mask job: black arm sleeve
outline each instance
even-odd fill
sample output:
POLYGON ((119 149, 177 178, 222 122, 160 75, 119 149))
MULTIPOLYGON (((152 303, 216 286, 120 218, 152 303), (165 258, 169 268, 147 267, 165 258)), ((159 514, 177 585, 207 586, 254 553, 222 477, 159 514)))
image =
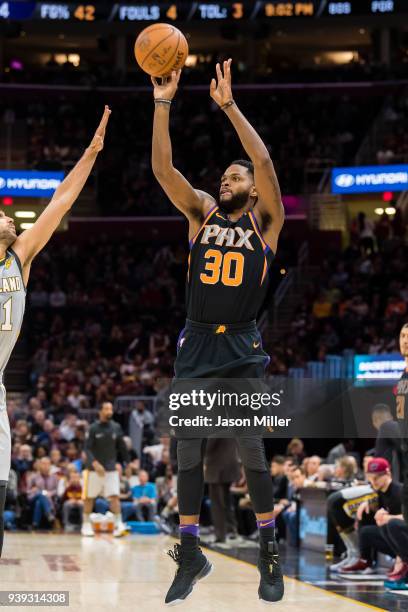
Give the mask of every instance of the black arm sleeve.
POLYGON ((89 429, 88 436, 87 440, 86 438, 85 448, 86 458, 87 456, 88 467, 90 467, 95 459, 94 453, 94 449, 95 431, 94 427, 91 425, 89 429))
POLYGON ((126 464, 129 463, 130 459, 129 453, 124 439, 124 435, 122 430, 120 426, 118 426, 117 447, 117 451, 120 459, 122 463, 126 464))

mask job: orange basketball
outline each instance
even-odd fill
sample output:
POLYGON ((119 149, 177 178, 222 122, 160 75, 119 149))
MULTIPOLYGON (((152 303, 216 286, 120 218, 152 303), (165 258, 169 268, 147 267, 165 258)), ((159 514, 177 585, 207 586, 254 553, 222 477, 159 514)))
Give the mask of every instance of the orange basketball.
POLYGON ((182 32, 172 25, 163 23, 157 23, 146 28, 140 33, 136 40, 134 50, 136 60, 142 70, 152 76, 157 77, 164 76, 170 74, 172 70, 177 70, 183 67, 188 55, 188 44, 186 39, 182 32))

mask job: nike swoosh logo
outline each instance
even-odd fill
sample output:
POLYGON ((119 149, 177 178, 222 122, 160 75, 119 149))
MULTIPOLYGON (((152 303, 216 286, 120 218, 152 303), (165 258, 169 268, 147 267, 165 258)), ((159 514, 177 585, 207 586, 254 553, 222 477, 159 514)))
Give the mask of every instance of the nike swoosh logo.
POLYGON ((260 523, 260 527, 264 527, 269 526, 273 524, 273 521, 271 521, 264 523, 260 523))
POLYGON ((253 344, 253 348, 255 348, 255 349, 259 347, 260 346, 260 342, 256 343, 255 341, 253 344))

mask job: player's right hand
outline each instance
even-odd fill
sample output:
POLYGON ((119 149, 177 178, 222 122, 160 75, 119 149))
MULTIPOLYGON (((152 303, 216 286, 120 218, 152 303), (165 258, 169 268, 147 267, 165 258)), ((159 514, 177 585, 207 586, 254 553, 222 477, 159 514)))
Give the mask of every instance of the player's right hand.
POLYGON ((97 474, 101 477, 103 477, 105 474, 105 470, 102 464, 97 461, 95 461, 93 466, 97 474))
POLYGON ((156 77, 151 77, 151 80, 154 87, 154 91, 153 94, 155 99, 160 99, 172 100, 176 93, 181 74, 181 70, 173 71, 169 76, 160 78, 160 82, 156 77))

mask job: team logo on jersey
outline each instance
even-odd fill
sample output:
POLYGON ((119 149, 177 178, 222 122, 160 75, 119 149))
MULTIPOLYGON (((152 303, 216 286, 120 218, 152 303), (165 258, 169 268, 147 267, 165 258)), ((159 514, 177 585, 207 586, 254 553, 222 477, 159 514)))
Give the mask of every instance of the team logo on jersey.
POLYGON ((11 257, 7 259, 5 263, 5 268, 8 269, 9 269, 13 261, 13 257, 11 257))
POLYGON ((223 246, 224 244, 229 247, 243 248, 244 247, 252 251, 255 250, 254 249, 250 241, 251 236, 255 233, 253 230, 244 230, 240 227, 232 228, 222 228, 218 225, 214 224, 205 227, 200 242, 203 244, 209 244, 211 239, 216 246, 223 246))
POLYGON ((225 333, 226 331, 226 326, 224 325, 219 325, 217 328, 215 333, 218 334, 225 333))

